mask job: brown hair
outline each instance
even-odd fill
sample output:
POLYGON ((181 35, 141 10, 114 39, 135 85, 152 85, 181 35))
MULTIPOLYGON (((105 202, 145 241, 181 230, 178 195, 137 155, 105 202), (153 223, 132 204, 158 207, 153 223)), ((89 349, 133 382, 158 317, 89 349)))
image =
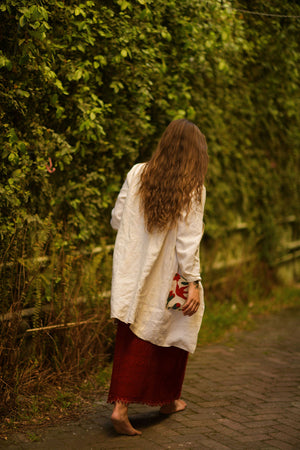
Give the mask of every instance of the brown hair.
POLYGON ((201 203, 201 195, 208 164, 208 157, 206 139, 197 126, 185 119, 179 119, 171 122, 164 132, 152 157, 142 170, 139 192, 141 205, 144 215, 146 227, 149 232, 156 230, 161 231, 168 227, 174 226, 183 210, 189 211, 193 194, 197 202, 201 203))

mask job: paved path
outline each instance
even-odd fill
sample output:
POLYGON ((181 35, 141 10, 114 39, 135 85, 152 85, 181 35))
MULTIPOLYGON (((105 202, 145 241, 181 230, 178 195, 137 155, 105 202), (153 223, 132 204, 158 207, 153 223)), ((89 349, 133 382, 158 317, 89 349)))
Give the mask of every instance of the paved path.
POLYGON ((219 450, 232 449, 252 450, 261 449, 300 449, 300 320, 300 309, 293 309, 265 318, 259 319, 255 330, 238 332, 219 343, 200 347, 190 359, 183 389, 183 397, 189 405, 185 411, 166 418, 159 415, 158 409, 140 405, 131 407, 131 419, 134 426, 143 432, 142 436, 137 437, 117 436, 112 428, 109 419, 111 407, 105 403, 105 398, 96 405, 95 411, 77 422, 37 431, 41 436, 41 442, 29 442, 16 435, 7 442, 0 441, 0 448, 7 450, 51 450, 150 449, 215 449, 219 450))

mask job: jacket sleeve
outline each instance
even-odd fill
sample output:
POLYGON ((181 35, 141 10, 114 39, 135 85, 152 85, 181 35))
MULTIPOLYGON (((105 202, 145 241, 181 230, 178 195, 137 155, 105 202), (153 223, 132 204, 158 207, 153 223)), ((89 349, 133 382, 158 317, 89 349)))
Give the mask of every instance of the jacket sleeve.
POLYGON ((119 193, 114 207, 111 214, 111 219, 110 223, 113 229, 117 230, 119 229, 123 213, 123 210, 127 196, 129 184, 128 186, 128 175, 119 193))
POLYGON ((188 282, 197 280, 201 280, 200 271, 200 267, 199 248, 204 229, 203 216, 206 197, 206 192, 205 187, 203 187, 202 194, 201 205, 192 202, 189 214, 183 213, 178 223, 176 242, 176 251, 178 263, 178 269, 180 274, 187 279, 188 282))

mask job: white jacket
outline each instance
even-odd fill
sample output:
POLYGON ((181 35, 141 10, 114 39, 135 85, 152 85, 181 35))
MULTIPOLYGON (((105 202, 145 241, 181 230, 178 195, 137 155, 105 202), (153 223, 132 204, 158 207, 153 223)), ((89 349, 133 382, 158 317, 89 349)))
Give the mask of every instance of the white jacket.
POLYGON ((118 231, 114 248, 111 299, 111 317, 116 318, 125 323, 129 323, 133 333, 142 339, 157 345, 166 347, 175 346, 194 353, 197 343, 197 338, 201 323, 204 310, 203 289, 200 282, 201 304, 197 312, 191 317, 183 315, 182 311, 170 310, 166 309, 166 302, 174 275, 177 271, 189 281, 200 280, 199 246, 203 232, 203 214, 206 195, 205 187, 203 191, 201 206, 193 203, 189 214, 183 213, 175 228, 161 232, 148 233, 145 227, 143 215, 140 210, 138 191, 138 186, 141 170, 145 164, 136 164, 129 172, 118 196, 115 206, 112 211, 111 226, 118 231))

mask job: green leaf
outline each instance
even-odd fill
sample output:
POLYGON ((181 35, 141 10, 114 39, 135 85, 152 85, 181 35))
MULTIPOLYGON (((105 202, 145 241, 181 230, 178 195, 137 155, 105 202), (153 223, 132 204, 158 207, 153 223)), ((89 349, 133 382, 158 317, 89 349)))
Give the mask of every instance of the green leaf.
POLYGON ((26 17, 23 15, 22 15, 19 20, 19 23, 21 27, 24 27, 27 23, 26 17))
POLYGON ((18 95, 26 98, 30 97, 30 93, 21 89, 17 89, 16 92, 18 95))
POLYGON ((121 11, 123 11, 128 8, 128 9, 132 9, 131 5, 128 1, 124 0, 118 0, 117 2, 120 6, 121 7, 121 11))
POLYGON ((12 70, 12 62, 5 56, 0 54, 0 68, 2 67, 6 67, 9 71, 12 70))
POLYGON ((8 161, 12 163, 13 164, 17 164, 19 160, 19 158, 17 154, 15 153, 10 153, 8 157, 8 161))

